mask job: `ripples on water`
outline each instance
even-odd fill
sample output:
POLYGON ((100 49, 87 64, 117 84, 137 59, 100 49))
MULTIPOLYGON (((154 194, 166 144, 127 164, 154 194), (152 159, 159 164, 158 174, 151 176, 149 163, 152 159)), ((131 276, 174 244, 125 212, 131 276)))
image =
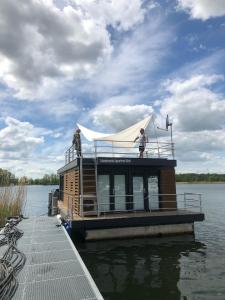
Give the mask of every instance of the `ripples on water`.
POLYGON ((195 236, 190 235, 173 237, 131 239, 127 240, 107 241, 89 242, 76 245, 89 270, 105 299, 115 300, 148 300, 174 300, 178 299, 187 300, 225 300, 225 294, 225 211, 225 184, 192 184, 188 185, 180 184, 177 187, 177 193, 188 192, 199 192, 204 194, 203 199, 203 208, 206 218, 204 222, 196 223, 195 228, 195 236))

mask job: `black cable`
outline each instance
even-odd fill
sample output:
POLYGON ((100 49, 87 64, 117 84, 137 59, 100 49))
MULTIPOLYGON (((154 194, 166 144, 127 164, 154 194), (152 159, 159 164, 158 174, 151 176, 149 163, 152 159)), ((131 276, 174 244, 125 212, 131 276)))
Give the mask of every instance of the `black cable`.
POLYGON ((0 232, 0 247, 7 244, 8 247, 3 256, 0 260, 0 299, 9 300, 13 297, 18 287, 18 282, 16 276, 21 270, 24 266, 26 261, 26 257, 24 253, 22 253, 16 246, 17 240, 23 236, 23 231, 17 228, 16 225, 22 220, 23 216, 17 217, 11 217, 7 219, 8 223, 5 226, 0 232))

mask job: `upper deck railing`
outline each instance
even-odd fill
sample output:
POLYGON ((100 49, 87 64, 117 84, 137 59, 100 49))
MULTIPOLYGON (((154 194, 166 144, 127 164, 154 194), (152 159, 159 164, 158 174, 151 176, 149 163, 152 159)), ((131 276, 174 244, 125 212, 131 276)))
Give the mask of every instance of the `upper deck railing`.
MULTIPOLYGON (((133 141, 129 141, 95 140, 91 151, 82 152, 82 157, 85 158, 109 157, 120 157, 139 158, 139 145, 132 147, 126 145, 129 143, 133 143, 133 141)), ((161 158, 174 159, 175 154, 174 153, 174 143, 168 142, 146 142, 145 150, 143 154, 143 158, 161 158)), ((77 158, 76 150, 73 144, 65 153, 65 165, 77 158)))

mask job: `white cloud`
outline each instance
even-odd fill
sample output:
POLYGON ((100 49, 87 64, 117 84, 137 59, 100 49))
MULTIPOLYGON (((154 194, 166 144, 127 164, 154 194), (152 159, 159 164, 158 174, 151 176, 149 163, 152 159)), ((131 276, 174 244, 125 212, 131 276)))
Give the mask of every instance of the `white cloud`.
POLYGON ((22 122, 10 117, 5 118, 6 127, 0 130, 0 157, 7 159, 11 158, 13 159, 20 158, 22 159, 28 157, 33 152, 36 147, 44 142, 44 138, 41 134, 42 129, 34 127, 31 123, 27 122, 22 122))
POLYGON ((36 0, 23 1, 19 4, 13 0, 2 0, 0 3, 0 17, 1 21, 0 32, 0 61, 1 65, 0 74, 0 80, 7 86, 13 89, 17 98, 25 99, 29 100, 42 97, 51 89, 57 89, 58 84, 62 84, 66 81, 77 79, 87 79, 94 75, 102 64, 108 60, 113 50, 107 26, 110 25, 119 30, 128 30, 140 23, 144 20, 145 11, 142 7, 142 0, 134 0, 131 2, 127 0, 115 1, 70 0, 58 7, 54 1, 36 0))
POLYGON ((192 18, 204 20, 206 20, 212 17, 217 17, 225 15, 225 1, 223 0, 178 0, 178 8, 186 11, 190 14, 192 18))
POLYGON ((213 74, 209 75, 205 74, 192 75, 196 71, 194 67, 190 74, 190 78, 183 79, 166 80, 164 87, 170 95, 161 101, 160 116, 164 116, 168 113, 174 125, 175 156, 178 161, 178 172, 221 172, 220 168, 220 164, 224 163, 225 139, 225 99, 224 95, 218 92, 216 88, 224 79, 223 75, 213 74))
POLYGON ((225 120, 225 98, 221 95, 212 91, 209 86, 224 78, 219 75, 197 75, 199 76, 194 76, 187 80, 175 80, 166 82, 166 88, 172 94, 163 101, 161 108, 161 114, 164 115, 168 114, 172 117, 176 129, 182 131, 191 131, 214 130, 223 128, 225 120))
POLYGON ((202 159, 207 157, 201 154, 208 153, 214 153, 218 152, 223 151, 225 150, 225 131, 223 130, 215 130, 211 131, 205 130, 206 131, 192 132, 176 132, 174 136, 174 138, 176 141, 176 151, 179 156, 185 157, 186 160, 194 160, 195 158, 192 154, 192 152, 200 153, 197 155, 202 157, 202 159))
POLYGON ((46 173, 53 173, 64 164, 64 152, 70 145, 72 138, 72 132, 69 131, 62 128, 54 129, 49 129, 36 127, 29 122, 22 122, 12 117, 8 117, 4 119, 6 126, 0 130, 0 163, 1 167, 9 170, 18 176, 26 176, 35 178, 43 176, 46 173))
POLYGON ((141 120, 150 114, 154 112, 151 106, 146 105, 142 104, 144 105, 125 105, 119 106, 121 105, 113 106, 97 106, 94 110, 90 111, 89 115, 93 119, 93 123, 97 126, 101 128, 108 128, 108 127, 114 130, 115 132, 126 128, 132 125, 141 120))
POLYGON ((52 1, 36 0, 22 1, 19 6, 18 3, 12 0, 2 0, 0 3, 0 17, 1 21, 0 32, 0 62, 1 64, 0 77, 4 83, 18 92, 17 96, 23 98, 32 98, 36 89, 50 79, 79 77, 84 78, 93 74, 100 61, 109 55, 111 51, 110 39, 107 30, 103 27, 98 25, 94 19, 86 15, 78 8, 67 6, 60 10, 54 5, 52 1))
POLYGON ((165 24, 160 14, 152 14, 151 18, 149 18, 143 26, 139 26, 133 33, 124 38, 114 51, 110 59, 103 64, 96 75, 88 83, 84 88, 92 94, 96 94, 105 101, 111 97, 128 93, 137 95, 137 101, 139 101, 138 97, 138 93, 142 93, 151 87, 152 82, 149 78, 161 68, 163 60, 168 54, 174 39, 174 29, 167 24, 165 24))
POLYGON ((191 91, 203 88, 203 87, 212 85, 213 84, 220 80, 221 80, 225 79, 223 75, 219 75, 215 74, 210 76, 202 75, 196 75, 186 80, 174 80, 176 81, 168 80, 165 84, 165 85, 168 91, 173 94, 184 94, 191 91))
POLYGON ((135 25, 143 21, 144 19, 145 10, 142 6, 142 0, 134 0, 130 1, 126 0, 99 0, 95 1, 91 0, 72 0, 71 2, 82 9, 85 12, 100 23, 106 25, 110 25, 120 30, 129 30, 135 25))
POLYGON ((47 156, 43 158, 37 156, 36 159, 29 159, 24 160, 20 159, 6 159, 8 158, 2 159, 0 157, 1 168, 9 170, 18 177, 25 176, 33 178, 38 178, 43 177, 44 174, 49 174, 53 173, 55 174, 57 169, 59 169, 64 163, 64 157, 62 154, 61 156, 57 156, 51 157, 52 156, 47 156))
POLYGON ((65 117, 69 115, 74 115, 79 110, 80 106, 81 105, 78 105, 76 100, 68 99, 53 99, 53 101, 49 100, 49 101, 47 104, 43 102, 44 103, 40 103, 40 107, 43 112, 48 115, 53 116, 58 119, 65 117))

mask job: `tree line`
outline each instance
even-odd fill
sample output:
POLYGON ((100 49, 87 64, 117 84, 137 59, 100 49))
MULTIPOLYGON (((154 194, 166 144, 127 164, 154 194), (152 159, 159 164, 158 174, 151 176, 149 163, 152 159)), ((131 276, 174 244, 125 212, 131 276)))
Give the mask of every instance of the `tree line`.
POLYGON ((198 174, 194 173, 185 173, 181 174, 176 174, 176 182, 207 182, 225 182, 225 174, 207 173, 202 173, 198 174))
POLYGON ((56 174, 46 174, 41 178, 36 178, 36 179, 25 177, 27 176, 17 177, 12 173, 10 171, 6 170, 0 168, 0 186, 13 185, 23 184, 28 185, 58 185, 59 183, 59 176, 56 174))
MULTIPOLYGON (((56 174, 46 174, 41 178, 36 178, 36 179, 25 177, 26 176, 21 177, 17 177, 12 173, 10 171, 6 170, 0 168, 0 186, 11 185, 23 184, 28 185, 58 185, 59 183, 59 176, 56 174)), ((176 174, 176 182, 209 182, 225 182, 225 174, 207 173, 208 174, 204 173, 199 174, 195 173, 183 173, 179 174, 176 174)))

